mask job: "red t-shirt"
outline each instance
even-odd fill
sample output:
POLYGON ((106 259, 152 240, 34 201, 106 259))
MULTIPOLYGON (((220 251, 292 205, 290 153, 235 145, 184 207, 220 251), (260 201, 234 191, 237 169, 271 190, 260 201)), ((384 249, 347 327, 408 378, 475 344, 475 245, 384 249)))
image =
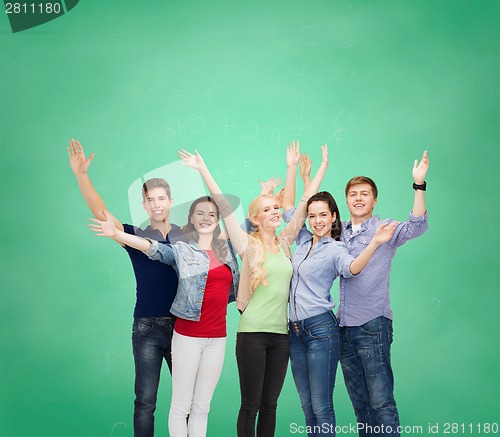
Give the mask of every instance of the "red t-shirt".
POLYGON ((209 270, 202 303, 201 316, 199 321, 193 321, 177 318, 174 327, 175 331, 182 335, 194 337, 211 338, 218 338, 226 336, 226 317, 229 292, 232 282, 232 273, 230 268, 219 260, 213 250, 205 250, 210 259, 209 270))

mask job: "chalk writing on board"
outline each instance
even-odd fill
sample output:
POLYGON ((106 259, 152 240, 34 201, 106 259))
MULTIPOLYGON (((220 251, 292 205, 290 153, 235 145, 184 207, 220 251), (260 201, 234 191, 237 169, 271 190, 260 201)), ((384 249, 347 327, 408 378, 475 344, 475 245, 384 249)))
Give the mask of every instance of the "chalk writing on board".
POLYGON ((331 83, 359 84, 365 83, 370 84, 375 81, 375 72, 372 70, 367 71, 360 69, 345 69, 341 66, 339 66, 330 71, 330 72, 327 76, 327 81, 331 83))
POLYGON ((225 118, 223 126, 222 124, 224 134, 223 138, 225 139, 223 140, 227 140, 229 133, 229 129, 234 127, 234 125, 230 124, 228 124, 228 118, 226 114, 225 118))
POLYGON ((109 437, 113 437, 115 430, 120 427, 127 428, 127 424, 123 422, 116 422, 113 426, 113 427, 110 434, 109 433, 109 437))
POLYGON ((306 70, 310 69, 309 68, 309 64, 306 64, 302 65, 300 70, 298 74, 297 72, 297 76, 301 81, 306 75, 306 70))
POLYGON ((438 317, 440 314, 440 306, 441 300, 435 297, 433 298, 432 299, 431 314, 436 314, 438 317))
POLYGON ((335 147, 339 146, 340 143, 344 138, 342 134, 352 125, 353 121, 353 115, 350 111, 342 110, 334 117, 333 124, 333 132, 328 138, 334 140, 335 147))
POLYGON ((114 164, 113 169, 114 173, 121 173, 124 169, 124 168, 123 164, 121 160, 119 160, 114 164))
POLYGON ((202 95, 202 96, 207 98, 207 101, 210 101, 213 94, 212 95, 212 90, 211 88, 207 88, 207 90, 202 95))
POLYGON ((271 134, 271 145, 274 146, 277 144, 281 144, 281 131, 282 130, 274 128, 271 134))
POLYGON ((115 361, 122 357, 127 357, 128 359, 128 353, 123 352, 117 354, 112 357, 111 356, 110 352, 107 352, 106 355, 106 373, 111 373, 112 366, 115 361))
POLYGON ((117 288, 121 288, 123 285, 119 283, 116 279, 117 278, 122 278, 123 276, 123 270, 119 268, 115 267, 114 261, 115 260, 111 259, 107 267, 102 267, 103 270, 108 273, 109 277, 109 281, 112 287, 117 288))

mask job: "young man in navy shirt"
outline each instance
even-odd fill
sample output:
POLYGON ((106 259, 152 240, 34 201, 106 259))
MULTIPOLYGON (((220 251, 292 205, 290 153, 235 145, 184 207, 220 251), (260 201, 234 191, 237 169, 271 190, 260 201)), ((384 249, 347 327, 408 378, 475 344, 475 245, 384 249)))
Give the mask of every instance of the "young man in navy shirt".
MULTIPOLYGON (((135 368, 134 437, 152 437, 154 433, 154 415, 162 363, 165 359, 171 373, 171 342, 175 318, 169 311, 177 290, 177 276, 173 268, 163 263, 151 260, 142 252, 127 246, 122 245, 130 257, 137 283, 132 340, 135 368)), ((68 151, 71 168, 76 177, 80 190, 92 213, 96 219, 103 220, 108 216, 112 218, 117 228, 125 232, 152 239, 164 243, 175 243, 181 236, 180 228, 169 221, 172 199, 169 185, 165 180, 157 178, 146 181, 142 190, 144 208, 150 219, 150 225, 142 229, 121 222, 108 211, 104 202, 93 186, 86 172, 95 154, 86 159, 81 143, 72 139, 68 151)))
MULTIPOLYGON (((400 436, 399 416, 393 393, 394 383, 390 357, 390 350, 393 336, 392 325, 392 312, 390 307, 389 284, 391 264, 397 248, 411 239, 418 237, 428 229, 427 213, 424 195, 426 187, 425 179, 430 162, 425 151, 419 164, 415 160, 413 171, 414 204, 408 221, 398 223, 390 241, 378 247, 371 259, 362 272, 350 278, 340 277, 340 303, 337 315, 341 329, 341 364, 347 389, 355 411, 360 436, 400 436)), ((376 185, 370 178, 359 176, 348 181, 345 191, 346 200, 350 213, 350 222, 343 222, 341 239, 352 256, 358 256, 370 241, 379 225, 393 220, 382 220, 372 214, 377 201, 378 191, 376 185)))

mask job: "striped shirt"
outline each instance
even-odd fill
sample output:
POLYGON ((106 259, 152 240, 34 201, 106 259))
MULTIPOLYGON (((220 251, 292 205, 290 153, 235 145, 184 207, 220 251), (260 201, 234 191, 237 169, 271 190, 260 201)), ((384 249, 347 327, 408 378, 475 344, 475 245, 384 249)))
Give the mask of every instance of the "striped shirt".
MULTIPOLYGON (((366 266, 360 273, 350 278, 340 277, 340 302, 337 314, 340 326, 359 326, 380 316, 385 317, 392 320, 392 312, 390 307, 389 284, 390 271, 393 258, 397 248, 410 240, 423 234, 428 229, 427 211, 424 216, 413 216, 410 212, 409 221, 398 224, 390 241, 379 246, 366 266)), ((357 257, 370 242, 377 228, 383 223, 391 223, 393 219, 380 220, 378 216, 373 216, 363 222, 359 231, 353 232, 351 222, 344 222, 341 238, 351 256, 357 257)))

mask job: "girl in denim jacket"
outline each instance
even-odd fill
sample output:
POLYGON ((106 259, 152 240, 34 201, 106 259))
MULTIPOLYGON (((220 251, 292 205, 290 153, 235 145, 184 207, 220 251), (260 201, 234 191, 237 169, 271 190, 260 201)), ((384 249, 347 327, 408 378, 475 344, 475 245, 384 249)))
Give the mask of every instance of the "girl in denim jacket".
POLYGON ((169 432, 171 437, 204 437, 206 433, 210 402, 221 373, 224 358, 226 339, 226 316, 228 300, 234 300, 234 293, 238 289, 239 275, 238 268, 231 244, 226 239, 220 239, 219 210, 216 203, 210 197, 204 196, 194 201, 189 210, 187 224, 182 228, 187 242, 178 242, 172 245, 160 243, 128 234, 116 229, 111 217, 106 213, 107 221, 92 220, 91 229, 99 236, 106 236, 142 251, 152 259, 174 266, 180 279, 176 297, 170 311, 178 317, 175 322, 172 343, 172 399, 169 416, 169 432))

